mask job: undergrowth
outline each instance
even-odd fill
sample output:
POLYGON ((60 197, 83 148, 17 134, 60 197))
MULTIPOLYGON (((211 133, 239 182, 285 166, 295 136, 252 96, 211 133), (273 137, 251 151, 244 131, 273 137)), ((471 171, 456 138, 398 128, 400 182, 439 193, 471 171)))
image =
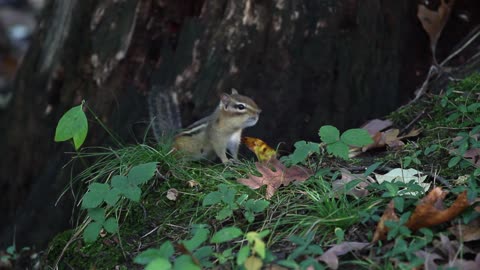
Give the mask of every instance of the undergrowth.
MULTIPOLYGON (((363 258, 349 257, 340 263, 344 267, 356 267, 368 269, 407 269, 421 264, 416 252, 426 249, 445 228, 423 229, 418 232, 409 231, 405 224, 425 190, 416 183, 386 183, 370 185, 368 196, 354 197, 348 192, 361 182, 355 182, 341 192, 332 188, 332 182, 340 178, 341 174, 333 157, 335 148, 349 149, 349 130, 342 135, 331 126, 323 126, 323 143, 301 141, 295 145, 298 153, 282 160, 287 163, 313 167, 315 171, 307 181, 280 188, 269 201, 265 200, 263 189, 253 190, 235 180, 258 174, 253 161, 245 160, 227 165, 202 162, 198 163, 182 161, 173 155, 168 144, 160 144, 155 147, 143 144, 119 148, 88 148, 78 153, 73 162, 92 163, 83 172, 75 176, 71 181, 85 183, 89 190, 75 190, 77 198, 84 203, 88 193, 93 191, 92 183, 105 184, 107 189, 121 188, 114 179, 128 181, 137 166, 154 162, 156 166, 154 176, 136 183, 140 190, 139 196, 119 192, 118 201, 110 202, 104 198, 84 210, 79 216, 76 229, 58 235, 52 242, 43 262, 51 267, 58 265, 59 269, 140 269, 146 264, 148 269, 195 269, 222 266, 227 268, 254 269, 259 266, 275 263, 291 269, 304 269, 310 265, 322 270, 325 266, 317 259, 328 245, 340 244, 346 241, 371 242, 373 230, 388 202, 393 199, 400 221, 387 223, 390 230, 387 240, 381 242, 370 251, 376 255, 363 258), (82 234, 94 222, 98 223, 95 229, 95 238, 86 239, 82 234), (118 223, 118 228, 104 226, 108 219, 113 217, 118 223)), ((480 130, 479 95, 480 75, 476 74, 460 82, 452 85, 443 93, 426 97, 391 114, 390 118, 399 126, 414 126, 423 130, 419 139, 410 140, 401 150, 387 150, 383 156, 374 159, 379 162, 362 171, 364 177, 381 168, 413 168, 429 174, 432 182, 449 185, 455 194, 467 190, 470 198, 478 196, 478 176, 480 172, 468 154, 479 150, 478 135, 480 130), (464 182, 455 182, 459 176, 464 176, 464 182)), ((466 223, 479 215, 469 210, 459 218, 466 223)), ((341 157, 346 158, 346 153, 342 151, 341 157)))

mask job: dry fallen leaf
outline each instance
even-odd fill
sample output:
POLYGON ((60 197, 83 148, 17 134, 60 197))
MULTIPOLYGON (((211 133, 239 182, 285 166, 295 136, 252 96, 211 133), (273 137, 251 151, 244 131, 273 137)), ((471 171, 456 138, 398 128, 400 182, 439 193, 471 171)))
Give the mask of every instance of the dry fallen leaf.
POLYGON ((480 218, 479 218, 472 220, 470 223, 466 224, 460 224, 453 226, 449 228, 449 231, 456 236, 456 238, 465 242, 475 241, 480 240, 480 218))
POLYGON ((392 121, 388 120, 373 119, 373 120, 368 121, 367 123, 361 126, 361 128, 365 129, 371 136, 373 136, 379 132, 393 125, 392 121))
POLYGON ((447 193, 437 186, 425 197, 421 200, 407 222, 406 226, 410 229, 415 231, 421 228, 434 226, 451 220, 460 214, 472 204, 468 203, 466 190, 460 194, 452 205, 448 209, 443 209, 443 200, 447 193))
POLYGON ((472 149, 470 149, 465 152, 464 157, 466 159, 472 163, 476 168, 480 167, 480 149, 476 148, 472 149))
POLYGON ((179 191, 178 190, 174 188, 170 188, 167 192, 167 196, 166 194, 167 199, 168 199, 172 201, 176 201, 178 197, 179 193, 179 191))
POLYGON ((242 137, 242 143, 246 145, 252 152, 254 152, 260 162, 265 162, 271 160, 271 159, 276 157, 276 153, 275 149, 274 149, 260 139, 251 137, 242 137))
POLYGON ((187 185, 191 188, 198 186, 199 186, 199 183, 197 181, 193 180, 189 180, 187 183, 187 185))
POLYGON ((385 221, 398 221, 399 219, 394 210, 394 201, 392 200, 387 206, 376 228, 375 232, 373 236, 372 243, 374 243, 380 240, 385 240, 388 233, 388 227, 385 226, 385 221))
POLYGON ((375 133, 372 137, 374 143, 363 147, 362 150, 364 152, 371 149, 382 148, 388 146, 392 149, 397 149, 406 145, 401 141, 404 139, 418 136, 422 131, 418 129, 413 129, 408 133, 402 136, 399 136, 401 130, 397 129, 390 129, 385 131, 375 133))
POLYGON ((342 242, 344 243, 337 244, 333 246, 318 258, 318 260, 325 262, 329 268, 334 269, 338 269, 339 259, 338 261, 338 256, 340 256, 352 251, 360 250, 364 248, 369 245, 369 243, 359 242, 342 242))
POLYGON ((287 186, 293 181, 301 182, 307 180, 311 176, 313 172, 309 169, 304 167, 298 166, 293 166, 289 168, 282 164, 279 160, 274 158, 267 164, 259 162, 255 163, 257 170, 263 175, 259 176, 250 175, 249 178, 238 179, 237 181, 253 189, 257 189, 264 185, 267 185, 266 195, 266 199, 270 199, 278 188, 282 185, 287 186), (274 170, 271 169, 272 166, 274 170))
POLYGON ((424 259, 424 265, 423 263, 424 269, 438 269, 438 265, 435 262, 435 260, 441 259, 443 258, 439 255, 435 253, 431 253, 421 250, 420 251, 416 251, 415 254, 418 257, 424 259))
MULTIPOLYGON (((424 191, 428 191, 430 187, 430 183, 425 183, 427 176, 422 174, 421 172, 414 169, 406 169, 396 168, 383 175, 375 173, 375 177, 378 183, 380 184, 384 182, 392 182, 396 181, 399 182, 408 183, 414 181, 424 189, 424 191)), ((407 192, 404 190, 399 190, 398 195, 412 195, 411 192, 407 192)))
POLYGON ((449 18, 455 0, 441 0, 440 4, 437 11, 429 10, 425 5, 419 4, 418 7, 417 15, 424 29, 427 33, 429 37, 430 41, 430 45, 432 53, 435 63, 436 63, 435 53, 436 49, 437 42, 443 29, 447 22, 449 18))

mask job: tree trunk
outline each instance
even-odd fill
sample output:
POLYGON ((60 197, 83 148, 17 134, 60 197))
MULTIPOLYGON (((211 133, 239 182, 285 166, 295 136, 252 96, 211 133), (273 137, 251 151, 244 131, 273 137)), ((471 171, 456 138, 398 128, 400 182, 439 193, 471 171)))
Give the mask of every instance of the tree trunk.
MULTIPOLYGON (((300 139, 318 140, 318 128, 328 123, 343 128, 355 126, 370 118, 382 116, 410 98, 415 87, 420 84, 431 62, 427 37, 416 17, 415 1, 343 0, 319 0, 315 1, 285 0, 266 1, 262 0, 139 0, 114 1, 110 0, 54 0, 45 8, 39 27, 17 78, 14 99, 8 110, 0 114, 0 120, 5 129, 0 135, 0 151, 5 154, 0 167, 0 186, 4 195, 0 199, 0 249, 10 244, 16 230, 17 246, 28 245, 42 246, 57 232, 68 227, 74 204, 73 198, 67 195, 55 206, 59 194, 68 187, 71 175, 83 168, 62 168, 72 156, 70 144, 53 142, 56 123, 64 112, 85 99, 89 108, 114 132, 126 141, 140 140, 147 125, 146 97, 153 84, 175 85, 181 101, 184 122, 189 123, 210 113, 217 104, 219 93, 234 88, 254 99, 263 110, 259 123, 246 133, 266 140, 271 145, 281 142, 292 143, 300 139)), ((97 146, 108 144, 110 138, 90 114, 90 127, 86 145, 97 146)))

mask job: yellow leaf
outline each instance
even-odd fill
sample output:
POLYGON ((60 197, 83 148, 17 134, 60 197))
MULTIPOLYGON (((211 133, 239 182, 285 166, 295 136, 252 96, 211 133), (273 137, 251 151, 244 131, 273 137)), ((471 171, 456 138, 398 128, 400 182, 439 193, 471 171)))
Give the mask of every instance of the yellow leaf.
POLYGON ((257 257, 253 256, 251 256, 247 258, 244 264, 245 269, 250 270, 259 270, 262 268, 263 264, 262 260, 257 257))
POLYGON ((242 143, 246 145, 252 152, 254 152, 257 157, 258 161, 264 162, 268 161, 275 157, 276 157, 276 150, 271 147, 263 141, 260 139, 252 137, 243 137, 242 139, 242 143))

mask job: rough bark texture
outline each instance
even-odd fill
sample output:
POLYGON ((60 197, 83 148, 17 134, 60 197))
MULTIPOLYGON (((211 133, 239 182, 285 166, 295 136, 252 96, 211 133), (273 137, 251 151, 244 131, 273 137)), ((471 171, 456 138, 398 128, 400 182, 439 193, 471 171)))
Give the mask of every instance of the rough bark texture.
MULTIPOLYGON (((70 195, 63 198, 57 207, 53 206, 61 191, 69 185, 70 168, 62 168, 72 156, 64 153, 73 149, 66 143, 53 143, 55 125, 65 111, 85 99, 88 105, 109 128, 127 141, 141 138, 146 119, 146 96, 152 84, 175 84, 180 96, 185 122, 190 122, 208 114, 218 102, 218 94, 233 87, 254 98, 263 110, 260 122, 247 132, 274 145, 279 142, 291 143, 301 139, 317 140, 317 131, 321 125, 332 124, 342 128, 358 125, 366 119, 383 115, 407 100, 428 70, 430 59, 427 37, 416 18, 416 5, 415 1, 343 0, 319 0, 315 1, 283 0, 268 1, 258 0, 172 0, 156 1, 146 0, 104 1, 84 0, 54 0, 45 10, 37 33, 17 79, 15 97, 8 110, 0 114, 0 120, 6 132, 0 133, 0 151, 5 154, 0 166, 0 188, 4 194, 0 199, 0 249, 11 243, 15 226, 17 245, 44 245, 52 235, 68 226, 74 202, 70 195)), ((91 123, 86 145, 106 145, 110 140, 90 114, 91 123)), ((453 47, 457 40, 449 40, 437 50, 440 56, 453 47)), ((465 34, 479 18, 474 17, 460 28, 465 34)), ((458 6, 466 3, 478 8, 479 4, 459 0, 458 6)))

